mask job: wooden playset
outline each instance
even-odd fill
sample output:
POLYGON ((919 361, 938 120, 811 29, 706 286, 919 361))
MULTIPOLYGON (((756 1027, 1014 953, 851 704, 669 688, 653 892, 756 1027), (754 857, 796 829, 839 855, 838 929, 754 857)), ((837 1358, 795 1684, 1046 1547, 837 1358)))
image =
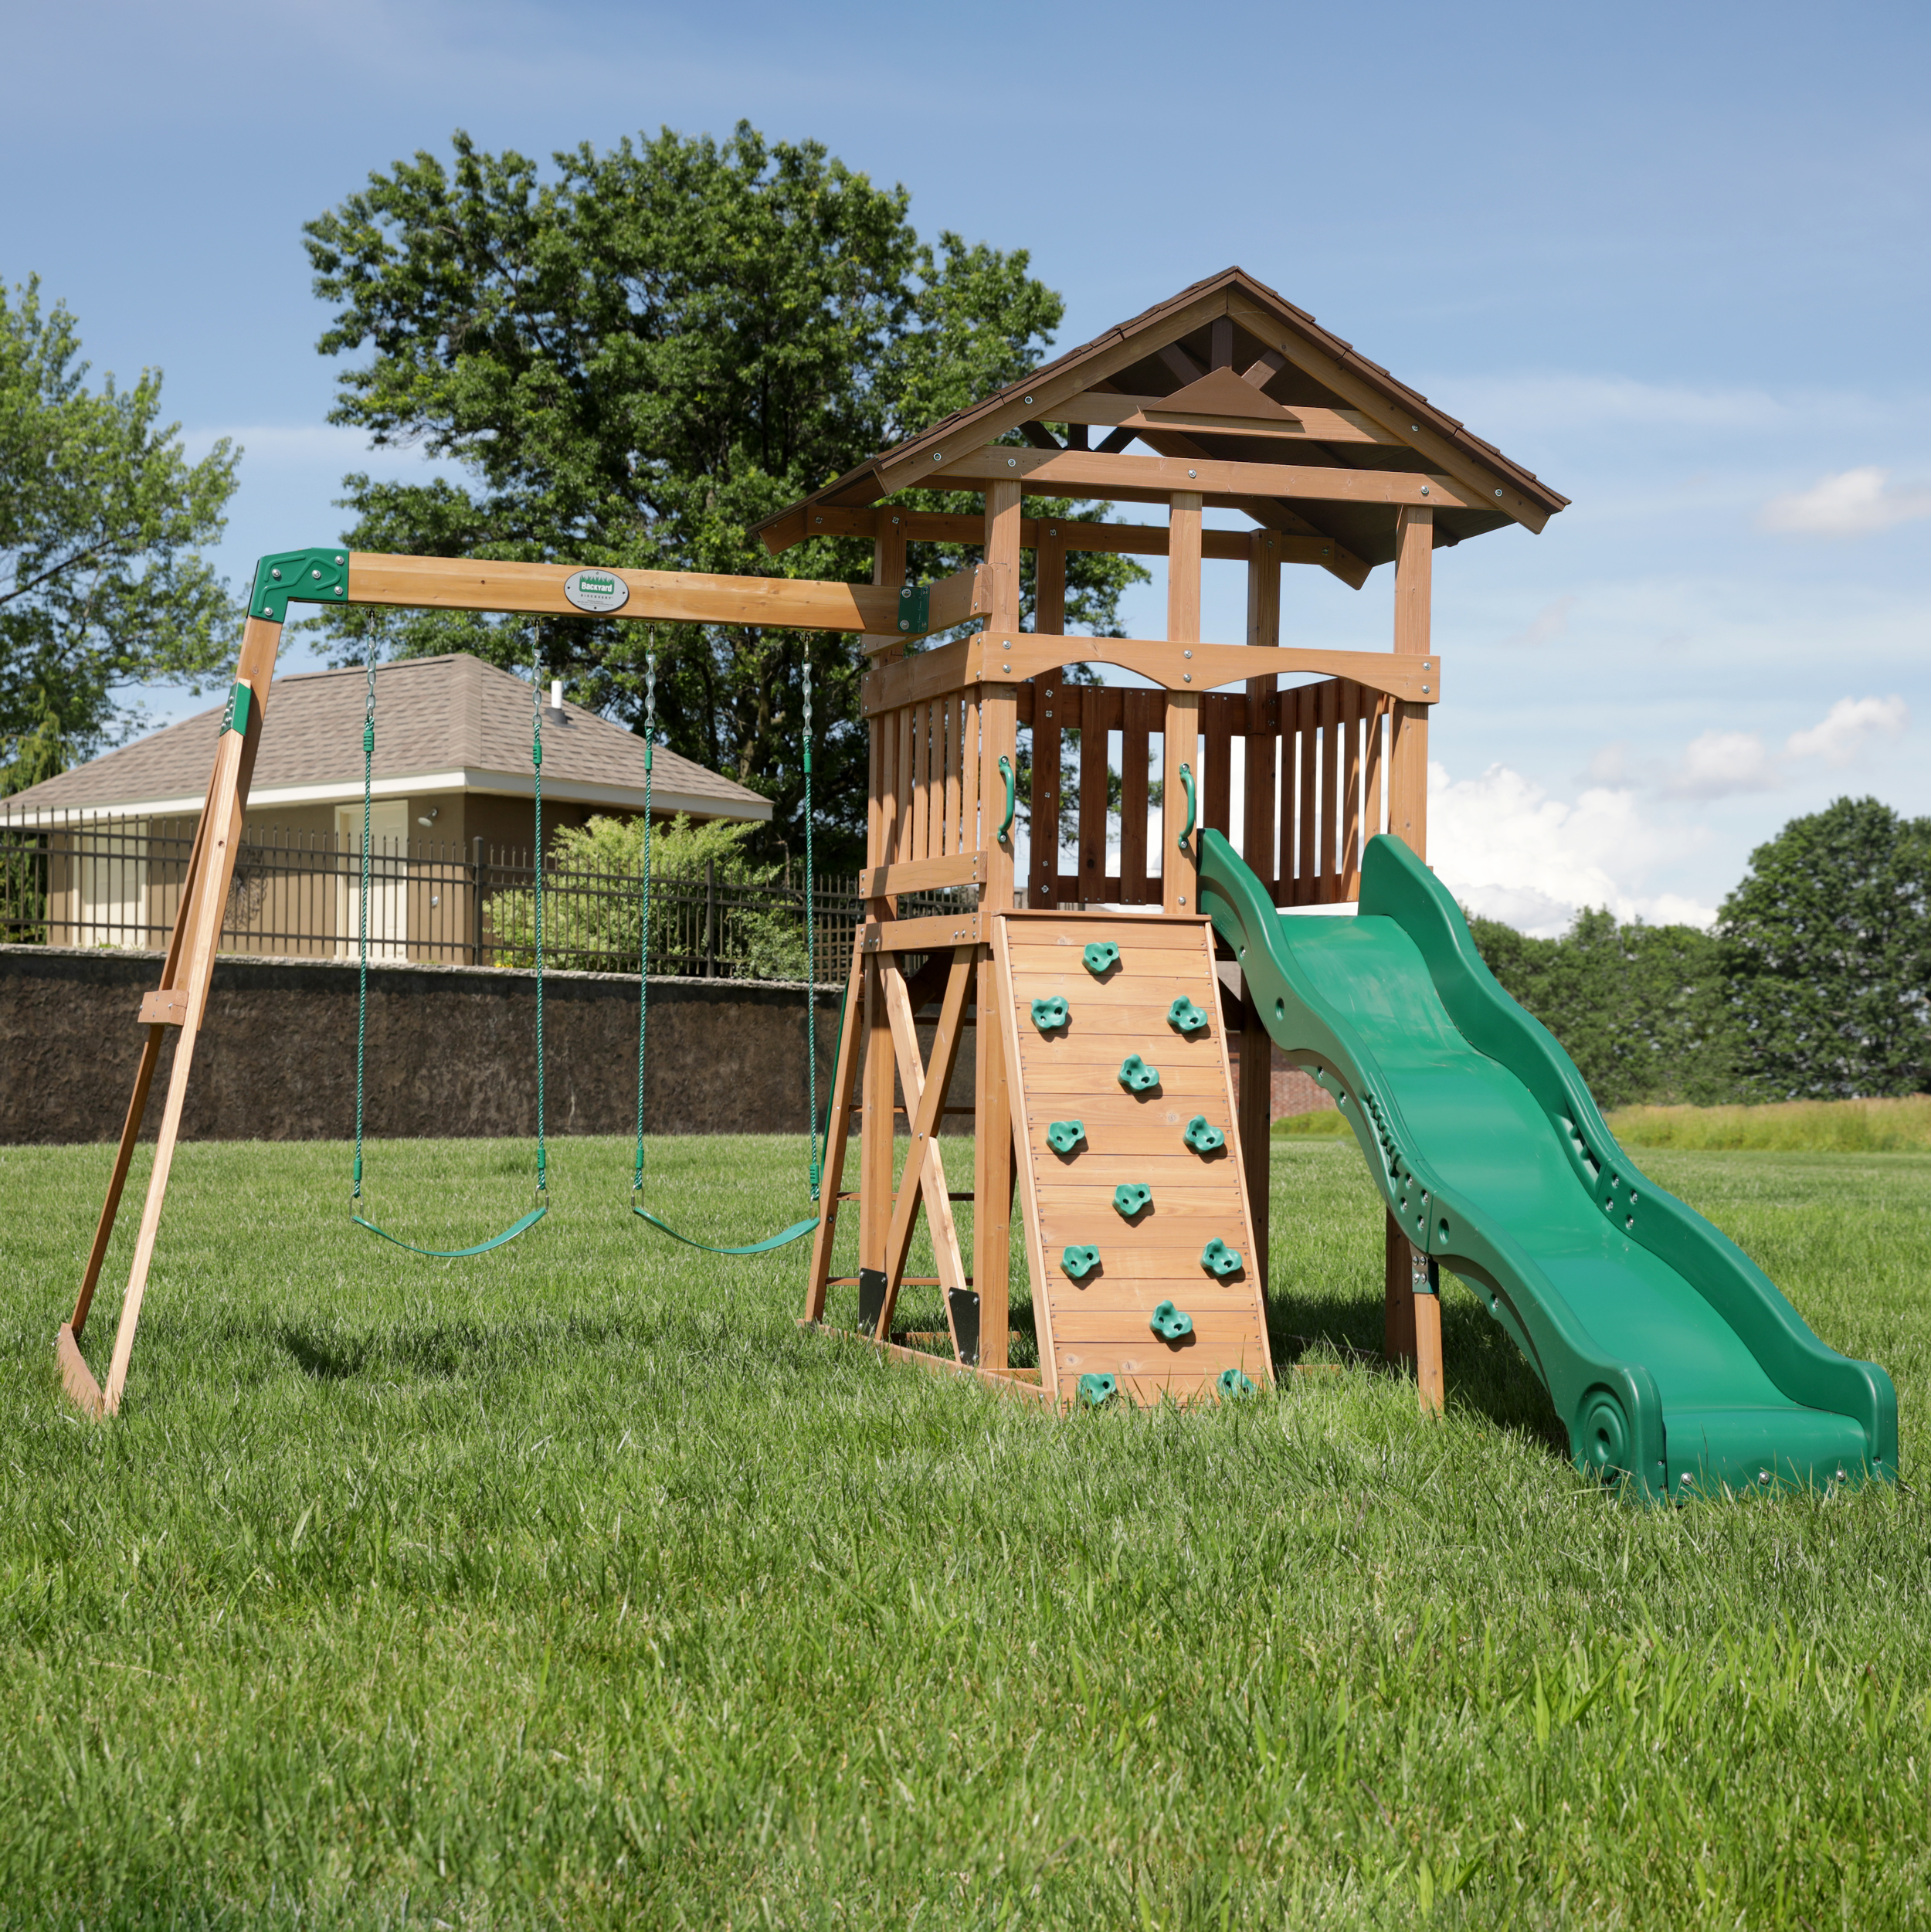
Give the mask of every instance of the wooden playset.
MULTIPOLYGON (((832 1289, 855 1289, 857 1332, 930 1366, 983 1377, 1047 1401, 1233 1391, 1271 1379, 1264 1317, 1271 1049, 1264 1024, 1200 909, 1195 834, 1230 825, 1236 741, 1242 742, 1240 854, 1281 907, 1349 901, 1358 895, 1364 842, 1385 827, 1425 854, 1427 720, 1443 688, 1428 630, 1433 549, 1512 523, 1538 529, 1566 501, 1241 271, 1227 270, 877 457, 763 526, 773 553, 821 532, 871 538, 872 586, 382 556, 324 548, 264 558, 256 575, 234 688, 160 985, 141 1006, 148 1034, 97 1234, 59 1352, 70 1395, 93 1414, 120 1404, 213 966, 278 642, 290 599, 822 630, 862 635, 870 749, 865 919, 851 960, 805 1318, 823 1324, 832 1289), (1064 635, 1065 556, 1083 546, 1167 559, 1167 637, 1152 641, 1064 635), (1392 651, 1340 652, 1281 644, 1281 568, 1317 567, 1358 589, 1381 562, 1395 565, 1392 651), (79 1349, 166 1034, 175 1044, 153 1166, 106 1383, 97 1382, 79 1349), (948 1320, 946 1355, 894 1342, 894 1318, 917 1216, 928 1218, 948 1320), (1244 562, 1248 589, 1244 643, 1201 637, 1201 566, 1206 557, 1244 562), (978 1117, 969 1185, 955 1189, 938 1130, 969 1035, 978 1117), (1040 1367, 1010 1364, 1008 1257, 1014 1199, 1022 1204, 1040 1367), (1027 517, 1027 494, 1166 506, 1165 524, 1077 522, 1027 517), (905 586, 905 545, 924 538, 982 546, 982 562, 937 585, 905 586), (1068 732, 1080 733, 1077 864, 1062 873, 1055 834, 1068 732), (1030 727, 1034 825, 1023 908, 1013 840, 1020 729, 1030 727), (982 491, 982 517, 896 507, 903 491, 982 491), (833 1241, 844 1203, 857 1208, 859 1275, 833 1279, 833 1241), (1097 663, 1135 674, 1143 688, 1068 684, 1067 667, 1097 663), (1108 857, 1108 746, 1118 735, 1119 853, 1108 857), (899 917, 900 896, 949 888, 952 910, 899 917), (1020 628, 1023 551, 1036 561, 1035 627, 1020 628), (1156 847, 1148 829, 1155 743, 1162 777, 1156 847), (893 1125, 902 1109, 911 1151, 895 1179, 893 1125), (973 1204, 969 1267, 954 1217, 958 1200, 973 1204), (843 1191, 853 1118, 860 1128, 857 1189, 843 1191), (1244 512, 1249 529, 1206 528, 1205 510, 1244 512), (971 624, 971 635, 927 650, 920 640, 971 624), (918 1032, 926 1007, 938 1013, 928 1054, 918 1032)), ((1391 1217, 1386 1284, 1390 1353, 1419 1358, 1424 1400, 1439 1400, 1441 1363, 1427 1274, 1391 1217)))

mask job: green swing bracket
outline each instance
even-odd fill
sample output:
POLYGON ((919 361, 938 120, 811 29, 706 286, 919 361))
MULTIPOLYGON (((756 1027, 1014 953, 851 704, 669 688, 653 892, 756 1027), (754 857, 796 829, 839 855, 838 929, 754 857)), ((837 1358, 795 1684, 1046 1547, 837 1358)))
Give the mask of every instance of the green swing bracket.
POLYGON ((924 635, 930 630, 930 587, 926 584, 903 586, 898 592, 898 629, 901 633, 924 635))
POLYGON ((316 548, 265 555, 258 561, 249 609, 250 616, 280 624, 287 622, 287 606, 291 600, 335 603, 346 601, 348 595, 348 552, 334 548, 316 548))

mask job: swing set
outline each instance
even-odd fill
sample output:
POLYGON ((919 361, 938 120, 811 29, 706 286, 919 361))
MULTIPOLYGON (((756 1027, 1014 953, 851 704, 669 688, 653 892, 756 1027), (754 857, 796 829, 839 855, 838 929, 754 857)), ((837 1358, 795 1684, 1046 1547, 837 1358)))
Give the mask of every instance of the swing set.
MULTIPOLYGON (((97 1418, 117 1414, 123 1397, 213 971, 279 645, 290 602, 455 609, 515 615, 599 615, 628 621, 727 625, 921 637, 985 613, 981 573, 970 568, 932 586, 896 588, 821 581, 406 557, 319 548, 266 555, 257 565, 239 660, 158 989, 143 997, 138 1017, 148 1030, 104 1204, 73 1309, 56 1337, 64 1387, 76 1406, 97 1418), (168 1030, 177 1034, 154 1159, 106 1380, 97 1381, 80 1348, 168 1030)), ((361 1211, 375 679, 372 660, 365 725, 365 815, 359 917, 355 1150, 351 1199, 355 1224, 404 1250, 436 1258, 466 1258, 504 1246, 535 1226, 548 1210, 543 1105, 543 917, 541 700, 533 702, 531 752, 538 842, 534 934, 538 1092, 535 1204, 502 1232, 473 1247, 445 1250, 419 1246, 380 1226, 361 1211)), ((633 1212, 657 1231, 704 1251, 735 1255, 768 1253, 817 1228, 819 1214, 748 1247, 718 1248, 676 1231, 644 1204, 643 1081, 648 1014, 650 750, 646 745, 645 879, 640 932, 638 1131, 633 1212)), ((809 1080, 813 1198, 820 1173, 814 1055, 809 1080)), ((811 866, 809 682, 806 716, 807 876, 811 866)), ((655 726, 653 656, 647 682, 646 731, 655 726)))

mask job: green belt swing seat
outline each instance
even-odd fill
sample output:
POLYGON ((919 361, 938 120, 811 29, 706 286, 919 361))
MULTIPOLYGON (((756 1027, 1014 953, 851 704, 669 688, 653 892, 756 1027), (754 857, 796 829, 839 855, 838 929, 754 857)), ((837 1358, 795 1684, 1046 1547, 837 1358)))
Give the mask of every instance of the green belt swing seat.
POLYGON ((803 764, 805 787, 807 1050, 810 1197, 815 1207, 811 1215, 761 1241, 741 1245, 719 1245, 687 1235, 672 1227, 638 1200, 644 1185, 646 1046, 647 1027, 651 820, 650 809, 655 709, 655 654, 646 663, 644 838, 640 948, 636 1149, 632 1186, 632 1214, 660 1233, 695 1250, 724 1256, 752 1256, 774 1251, 812 1233, 819 1224, 818 1203, 821 1182, 816 1087, 815 941, 813 897, 811 704, 809 662, 803 667, 803 764))
POLYGON ((535 948, 536 980, 536 1204, 502 1231, 475 1245, 447 1250, 420 1246, 385 1229, 360 1212, 364 1175, 365 1074, 368 1000, 368 936, 371 885, 371 829, 375 709, 375 663, 372 653, 368 664, 368 686, 364 733, 365 787, 358 930, 358 991, 356 1054, 355 1149, 352 1175, 351 1217, 355 1225, 406 1251, 426 1258, 452 1259, 473 1258, 505 1246, 535 1225, 548 1211, 545 1120, 543 922, 545 902, 541 803, 541 666, 532 686, 532 759, 535 840, 535 948))

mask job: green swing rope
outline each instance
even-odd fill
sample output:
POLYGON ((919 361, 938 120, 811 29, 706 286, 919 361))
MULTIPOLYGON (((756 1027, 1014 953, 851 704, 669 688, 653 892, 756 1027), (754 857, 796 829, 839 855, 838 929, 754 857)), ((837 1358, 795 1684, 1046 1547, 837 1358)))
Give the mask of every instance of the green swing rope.
POLYGON ((421 1247, 394 1235, 355 1210, 362 1193, 365 1055, 371 871, 371 830, 375 705, 375 660, 372 649, 368 661, 365 727, 365 806, 360 889, 359 954, 355 1146, 351 1216, 355 1225, 409 1252, 433 1258, 467 1258, 501 1248, 535 1224, 548 1212, 544 1081, 543 948, 544 896, 541 782, 541 664, 533 688, 532 748, 536 841, 535 930, 538 1205, 502 1232, 479 1244, 456 1250, 437 1250, 421 1247))
MULTIPOLYGON (((725 1256, 752 1256, 773 1251, 813 1231, 820 1223, 817 1212, 760 1242, 740 1246, 718 1246, 680 1233, 636 1200, 643 1186, 646 1043, 647 1021, 651 827, 650 809, 655 713, 655 651, 646 658, 646 769, 637 1067, 636 1135, 633 1185, 632 1214, 667 1237, 700 1251, 725 1256)), ((803 667, 805 749, 804 752, 808 974, 807 983, 811 1199, 816 1204, 820 1188, 815 1077, 815 943, 812 911, 812 797, 809 665, 803 667)))

